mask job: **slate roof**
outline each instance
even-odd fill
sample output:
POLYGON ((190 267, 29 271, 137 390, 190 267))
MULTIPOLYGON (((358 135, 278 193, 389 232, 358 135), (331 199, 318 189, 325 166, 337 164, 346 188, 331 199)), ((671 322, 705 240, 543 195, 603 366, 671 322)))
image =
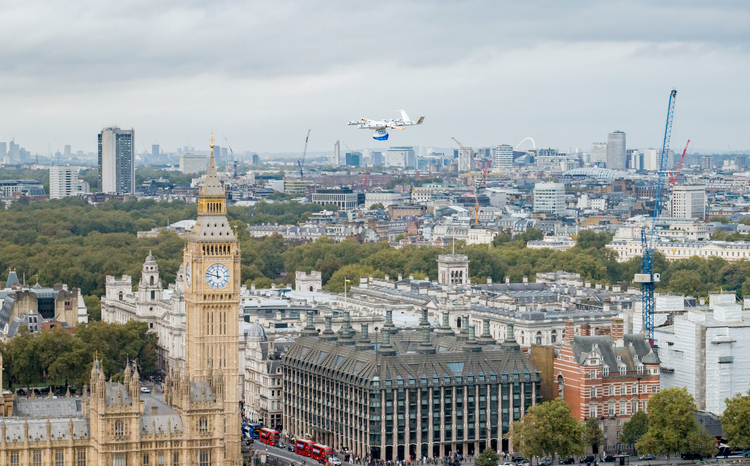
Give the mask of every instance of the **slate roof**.
POLYGON ((582 364, 595 349, 600 354, 604 362, 610 369, 614 375, 622 363, 626 366, 628 372, 636 370, 640 362, 651 364, 656 364, 660 363, 657 355, 653 352, 647 339, 642 334, 629 334, 624 336, 624 346, 620 347, 615 346, 612 337, 608 335, 596 336, 576 336, 572 344, 572 348, 578 364, 582 364), (620 355, 620 362, 616 359, 620 355), (647 361, 643 360, 648 356, 647 361))
MULTIPOLYGON (((353 346, 338 346, 335 341, 320 341, 318 337, 299 337, 284 359, 284 364, 342 379, 348 379, 353 383, 364 383, 377 377, 380 381, 392 379, 394 387, 400 378, 407 386, 412 378, 418 383, 424 375, 431 384, 433 377, 438 377, 441 384, 446 376, 452 378, 474 376, 495 374, 499 382, 504 371, 511 377, 517 372, 522 380, 535 381, 539 380, 536 369, 515 344, 482 346, 481 351, 473 352, 462 351, 468 342, 458 340, 455 336, 440 336, 430 332, 430 341, 437 351, 432 354, 423 354, 415 352, 422 340, 422 332, 417 330, 402 330, 391 336, 391 341, 397 352, 394 356, 378 354, 381 342, 376 342, 374 350, 358 350, 353 346), (530 378, 525 378, 527 372, 530 378)), ((361 336, 357 333, 353 339, 357 342, 361 336)), ((374 335, 370 334, 370 341, 374 341, 374 335)))
POLYGON ((60 417, 83 416, 81 398, 70 398, 66 397, 57 399, 43 398, 28 399, 24 398, 17 398, 13 404, 13 416, 44 417, 50 416, 55 417, 60 417))

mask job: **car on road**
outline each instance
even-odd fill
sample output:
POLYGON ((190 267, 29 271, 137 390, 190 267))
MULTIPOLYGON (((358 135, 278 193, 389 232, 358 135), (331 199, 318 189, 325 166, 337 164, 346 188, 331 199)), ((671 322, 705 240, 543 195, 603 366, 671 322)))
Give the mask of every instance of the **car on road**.
POLYGON ((545 459, 540 461, 536 464, 539 466, 552 466, 552 461, 549 459, 545 459))
POLYGON ((248 445, 248 446, 253 443, 254 443, 254 440, 251 438, 247 438, 245 441, 246 445, 248 445))
POLYGON ((579 463, 583 464, 588 463, 594 463, 596 459, 592 454, 581 459, 579 463))
POLYGON ((340 466, 341 464, 341 462, 339 458, 335 457, 329 457, 328 461, 330 465, 335 466, 340 466))
POLYGON ((697 453, 683 453, 682 455, 681 453, 681 458, 687 460, 704 460, 703 456, 697 453))
POLYGON ((277 441, 275 446, 278 448, 285 449, 286 447, 286 446, 283 442, 279 441, 277 441))
POLYGON ((613 455, 609 454, 607 455, 605 455, 603 459, 604 462, 615 462, 615 458, 613 455))
POLYGON ((291 452, 295 452, 295 449, 293 444, 289 444, 287 447, 287 451, 291 452))
POLYGON ((510 462, 503 462, 505 463, 501 463, 497 466, 515 466, 515 464, 510 462))
POLYGON ((151 393, 151 389, 149 387, 141 386, 140 388, 140 392, 143 393, 151 393))
POLYGON ((568 465, 575 464, 575 459, 572 457, 570 457, 566 459, 562 459, 559 461, 559 465, 568 465))
POLYGON ((639 458, 640 461, 651 461, 657 459, 650 453, 645 455, 640 455, 639 458))
POLYGON ((522 456, 514 456, 512 459, 513 462, 517 464, 526 462, 526 459, 522 456))

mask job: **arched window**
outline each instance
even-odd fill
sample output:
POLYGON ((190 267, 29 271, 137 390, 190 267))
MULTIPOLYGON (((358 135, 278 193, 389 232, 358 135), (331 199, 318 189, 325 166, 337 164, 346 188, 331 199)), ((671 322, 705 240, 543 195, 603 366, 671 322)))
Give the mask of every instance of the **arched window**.
POLYGON ((462 326, 462 322, 461 317, 458 317, 456 321, 457 328, 461 328, 462 326))
POLYGON ((124 426, 123 421, 119 420, 118 420, 116 421, 115 422, 114 433, 114 437, 119 439, 124 437, 124 426))
POLYGON ((199 419, 199 433, 203 434, 207 434, 208 432, 208 422, 206 417, 202 415, 199 419))
POLYGON ((538 331, 536 335, 536 345, 541 345, 542 343, 542 336, 540 331, 538 331))
POLYGON ((557 334, 556 330, 552 330, 551 333, 551 343, 556 343, 557 339, 557 334))
POLYGON ((119 291, 118 295, 119 301, 122 301, 123 299, 123 292, 121 291, 119 291))
POLYGON ((558 375, 558 397, 562 399, 564 399, 564 380, 561 374, 559 377, 558 375))
POLYGON ((314 287, 312 286, 310 286, 309 289, 310 292, 313 292, 314 291, 314 287))
POLYGON ((150 285, 154 285, 154 276, 151 276, 150 279, 150 285))

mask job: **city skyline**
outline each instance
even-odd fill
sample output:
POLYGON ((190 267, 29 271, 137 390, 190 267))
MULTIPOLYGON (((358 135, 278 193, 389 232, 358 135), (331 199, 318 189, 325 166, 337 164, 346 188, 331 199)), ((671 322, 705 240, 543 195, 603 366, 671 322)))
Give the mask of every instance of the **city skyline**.
POLYGON ((138 152, 156 143, 164 147, 208 146, 195 137, 214 129, 220 142, 256 152, 301 152, 307 129, 311 129, 309 152, 329 151, 337 139, 357 148, 373 146, 369 133, 345 126, 347 121, 361 117, 396 118, 398 109, 427 116, 423 126, 395 134, 387 144, 450 146, 451 135, 474 147, 516 143, 529 135, 542 147, 588 147, 616 129, 626 132, 633 148, 660 146, 668 93, 673 87, 679 90, 673 141, 695 140, 695 150, 748 149, 742 130, 750 119, 743 110, 748 91, 741 80, 750 67, 747 54, 749 6, 739 2, 708 6, 694 1, 653 6, 645 2, 582 3, 572 5, 490 3, 450 4, 382 2, 375 10, 367 4, 339 5, 327 2, 251 5, 230 1, 215 6, 197 3, 152 5, 130 8, 135 3, 58 4, 42 1, 0 6, 2 15, 18 19, 0 32, 0 60, 15 65, 0 71, 1 95, 7 109, 0 118, 0 141, 25 141, 29 152, 45 154, 49 145, 62 149, 64 144, 94 152, 97 132, 114 124, 139 130, 138 152))

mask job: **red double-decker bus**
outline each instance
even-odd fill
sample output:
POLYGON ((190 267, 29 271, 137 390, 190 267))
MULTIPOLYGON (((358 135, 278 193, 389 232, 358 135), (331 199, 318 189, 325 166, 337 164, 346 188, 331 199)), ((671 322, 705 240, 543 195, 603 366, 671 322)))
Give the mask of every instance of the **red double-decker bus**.
POLYGON ((267 428, 262 428, 259 433, 259 437, 261 442, 269 445, 274 446, 278 443, 280 436, 278 431, 267 428))
POLYGON ((312 440, 297 439, 295 443, 295 451, 297 454, 309 457, 311 456, 311 448, 314 443, 312 440))
POLYGON ((312 458, 320 462, 325 462, 327 457, 332 455, 333 451, 331 447, 325 445, 317 444, 313 444, 310 449, 312 458))

